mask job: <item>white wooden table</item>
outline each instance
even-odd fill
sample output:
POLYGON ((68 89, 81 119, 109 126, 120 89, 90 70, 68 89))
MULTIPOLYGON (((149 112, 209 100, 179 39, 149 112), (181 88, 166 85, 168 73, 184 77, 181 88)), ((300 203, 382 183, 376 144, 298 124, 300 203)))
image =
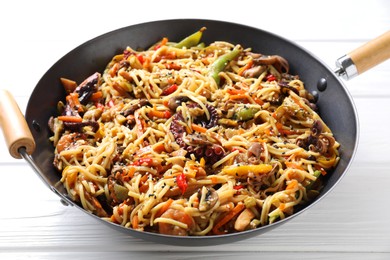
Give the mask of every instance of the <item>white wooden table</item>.
MULTIPOLYGON (((390 259, 390 117, 390 60, 346 83, 355 101, 360 121, 360 142, 355 160, 347 174, 331 193, 309 210, 278 228, 261 236, 231 244, 205 247, 189 247, 169 246, 142 241, 110 229, 73 207, 64 207, 57 196, 46 188, 24 160, 16 160, 9 156, 3 140, 0 141, 0 259, 153 259, 198 259, 202 258, 233 259, 390 259)), ((29 97, 39 79, 56 61, 73 48, 90 39, 111 30, 142 22, 175 18, 201 18, 232 21, 271 31, 296 42, 333 67, 335 60, 352 49, 390 29, 390 2, 385 0, 357 1, 298 1, 219 1, 201 0, 189 2, 181 1, 74 1, 15 1, 0 2, 0 87, 10 90, 24 112, 29 97)))

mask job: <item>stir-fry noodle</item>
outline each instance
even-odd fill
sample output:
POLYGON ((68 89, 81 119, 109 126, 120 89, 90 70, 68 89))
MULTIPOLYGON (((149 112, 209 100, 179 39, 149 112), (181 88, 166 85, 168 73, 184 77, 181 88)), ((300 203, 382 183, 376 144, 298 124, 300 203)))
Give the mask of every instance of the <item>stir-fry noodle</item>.
POLYGON ((97 72, 79 84, 69 79, 60 79, 67 92, 66 100, 58 103, 59 114, 50 118, 49 125, 53 133, 51 140, 55 147, 54 165, 62 174, 61 180, 71 198, 88 211, 104 219, 133 229, 172 235, 217 235, 254 229, 285 218, 315 198, 322 186, 321 178, 338 163, 338 144, 331 132, 316 112, 314 98, 305 89, 300 77, 289 74, 289 64, 282 56, 258 54, 247 47, 219 41, 206 45, 200 40, 205 27, 178 43, 172 43, 166 37, 145 51, 134 50, 130 46, 111 60, 102 74, 97 72))

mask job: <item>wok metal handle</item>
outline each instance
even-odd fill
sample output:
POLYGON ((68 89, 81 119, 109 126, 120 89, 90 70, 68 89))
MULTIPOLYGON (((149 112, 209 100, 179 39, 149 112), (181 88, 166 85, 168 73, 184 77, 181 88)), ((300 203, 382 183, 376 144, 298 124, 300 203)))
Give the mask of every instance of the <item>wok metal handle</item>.
POLYGON ((14 98, 9 91, 5 90, 0 90, 0 127, 2 128, 5 140, 9 150, 10 155, 17 159, 21 159, 22 157, 19 151, 20 148, 24 148, 28 154, 32 154, 35 149, 35 142, 25 119, 21 111, 14 98))
POLYGON ((336 62, 336 66, 339 68, 335 72, 340 76, 342 76, 348 80, 356 76, 361 74, 384 61, 390 58, 390 30, 382 35, 370 41, 338 59, 336 62))

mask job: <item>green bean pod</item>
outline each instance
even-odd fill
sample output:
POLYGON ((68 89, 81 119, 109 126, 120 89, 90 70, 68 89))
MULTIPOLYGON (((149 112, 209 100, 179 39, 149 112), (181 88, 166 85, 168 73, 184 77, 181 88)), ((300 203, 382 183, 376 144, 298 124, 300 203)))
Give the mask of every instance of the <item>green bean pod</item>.
POLYGON ((180 48, 187 47, 185 48, 190 48, 199 44, 200 41, 204 31, 206 30, 206 27, 202 27, 200 30, 190 35, 174 45, 173 46, 173 47, 180 48))
POLYGON ((228 63, 237 57, 241 51, 239 46, 237 46, 230 52, 226 53, 223 55, 222 55, 215 60, 211 66, 210 69, 209 75, 214 79, 218 86, 220 82, 220 78, 219 73, 224 70, 228 63))

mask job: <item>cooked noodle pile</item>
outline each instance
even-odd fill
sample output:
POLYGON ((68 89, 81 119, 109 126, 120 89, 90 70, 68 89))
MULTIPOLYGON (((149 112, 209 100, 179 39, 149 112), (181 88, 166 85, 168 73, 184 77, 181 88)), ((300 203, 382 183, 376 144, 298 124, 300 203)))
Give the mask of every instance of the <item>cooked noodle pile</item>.
POLYGON ((204 28, 178 43, 174 43, 165 38, 145 51, 137 51, 129 47, 121 54, 114 57, 102 74, 95 73, 79 84, 69 79, 61 78, 67 93, 66 101, 58 103, 59 115, 51 118, 49 122, 53 134, 51 138, 55 147, 54 165, 62 174, 61 180, 72 200, 80 203, 84 209, 107 220, 133 229, 172 235, 217 235, 253 229, 269 224, 293 214, 299 207, 313 200, 322 188, 321 178, 338 163, 338 144, 331 132, 316 112, 315 102, 298 76, 290 75, 288 62, 280 56, 256 53, 249 48, 227 42, 217 41, 206 46, 199 41, 204 28))

